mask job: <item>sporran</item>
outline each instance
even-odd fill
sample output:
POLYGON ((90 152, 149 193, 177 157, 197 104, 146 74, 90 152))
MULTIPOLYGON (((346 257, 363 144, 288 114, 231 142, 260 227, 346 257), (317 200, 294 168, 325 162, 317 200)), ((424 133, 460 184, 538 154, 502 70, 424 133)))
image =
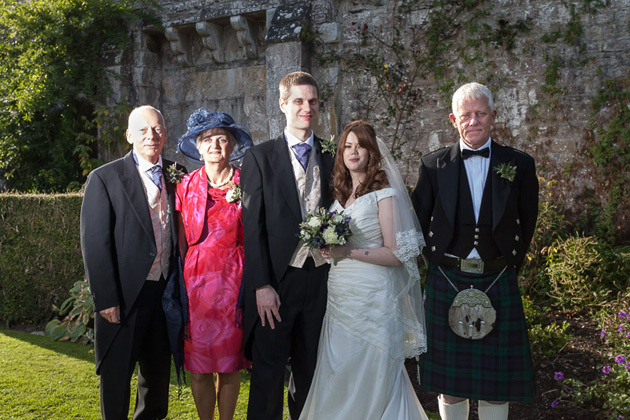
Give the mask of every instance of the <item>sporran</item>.
POLYGON ((438 267, 441 272, 453 288, 457 293, 449 309, 449 325, 452 331, 458 336, 467 339, 476 340, 481 339, 488 335, 493 329, 496 321, 496 311, 486 293, 490 290, 506 269, 506 266, 488 288, 483 292, 470 286, 470 288, 462 291, 458 290, 444 272, 441 267, 438 267))

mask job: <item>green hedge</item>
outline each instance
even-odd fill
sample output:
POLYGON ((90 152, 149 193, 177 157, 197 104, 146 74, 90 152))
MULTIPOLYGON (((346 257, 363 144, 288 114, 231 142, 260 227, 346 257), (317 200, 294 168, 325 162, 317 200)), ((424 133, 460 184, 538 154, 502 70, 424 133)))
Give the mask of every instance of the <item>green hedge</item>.
POLYGON ((82 194, 0 194, 0 319, 5 323, 42 323, 50 318, 53 304, 61 304, 68 296, 69 290, 75 282, 84 276, 84 272, 80 247, 79 220, 82 194))

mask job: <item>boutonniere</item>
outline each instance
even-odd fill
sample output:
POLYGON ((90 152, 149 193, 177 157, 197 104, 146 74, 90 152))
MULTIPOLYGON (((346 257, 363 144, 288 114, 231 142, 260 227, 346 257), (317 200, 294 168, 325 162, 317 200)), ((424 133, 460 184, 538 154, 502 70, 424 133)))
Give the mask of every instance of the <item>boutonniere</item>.
POLYGON ((502 178, 510 182, 514 181, 516 174, 516 166, 511 165, 507 163, 502 163, 494 167, 494 171, 502 178))
POLYGON ((321 140, 322 152, 332 154, 330 155, 335 156, 337 148, 337 144, 335 141, 335 135, 331 135, 329 139, 327 140, 321 140))
POLYGON ((177 184, 181 182, 185 174, 183 170, 182 169, 178 169, 176 163, 173 163, 173 164, 167 167, 165 177, 168 183, 177 184))
POLYGON ((234 187, 233 187, 226 192, 226 201, 231 203, 239 201, 241 198, 240 177, 240 173, 235 173, 234 177, 233 178, 234 187))

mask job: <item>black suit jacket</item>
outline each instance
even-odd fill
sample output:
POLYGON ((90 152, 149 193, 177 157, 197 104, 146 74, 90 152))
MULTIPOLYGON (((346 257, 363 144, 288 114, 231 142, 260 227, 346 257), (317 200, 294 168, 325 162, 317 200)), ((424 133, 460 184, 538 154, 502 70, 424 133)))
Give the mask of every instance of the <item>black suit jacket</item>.
MULTIPOLYGON (((90 173, 86 185, 81 212, 81 245, 86 273, 94 300, 94 312, 120 305, 121 323, 125 323, 128 315, 147 277, 157 252, 147 198, 131 152, 122 158, 98 168, 90 173)), ((97 374, 101 363, 120 327, 103 320, 96 325, 95 352, 97 374)), ((171 233, 173 240, 170 268, 171 273, 177 272, 177 262, 174 257, 177 246, 177 237, 175 233, 174 206, 174 185, 166 181, 165 185, 170 205, 171 233)), ((163 159, 163 169, 174 163, 163 159)), ((178 167, 185 171, 184 167, 178 167)))
MULTIPOLYGON (((538 210, 538 181, 533 158, 525 153, 492 141, 490 163, 488 176, 492 178, 492 231, 495 242, 509 265, 519 268, 524 258, 534 233, 538 210), (516 168, 516 175, 513 181, 504 180, 494 169, 504 162, 516 168)), ((420 222, 427 245, 424 249, 424 254, 432 263, 439 264, 453 237, 455 227, 461 155, 459 141, 453 145, 428 154, 421 158, 419 179, 412 196, 412 201, 420 222)))
MULTIPOLYGON (((245 317, 245 333, 247 338, 258 318, 247 309, 255 306, 255 289, 269 285, 278 291, 278 285, 283 278, 298 243, 299 225, 302 221, 300 206, 295 177, 291 163, 288 145, 283 134, 275 139, 257 145, 246 152, 241 169, 241 182, 243 194, 243 216, 245 249, 244 286, 246 312, 245 317)), ((329 183, 334 165, 334 156, 328 153, 322 153, 321 140, 315 136, 313 152, 317 155, 320 167, 321 187, 321 206, 328 208, 333 201, 329 183)))

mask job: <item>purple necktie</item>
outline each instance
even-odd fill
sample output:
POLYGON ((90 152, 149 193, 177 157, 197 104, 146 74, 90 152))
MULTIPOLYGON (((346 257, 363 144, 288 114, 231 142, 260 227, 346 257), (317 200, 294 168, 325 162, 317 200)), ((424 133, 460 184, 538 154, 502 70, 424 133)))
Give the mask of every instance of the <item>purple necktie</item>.
POLYGON ((161 166, 157 165, 155 166, 154 166, 147 171, 151 173, 151 178, 154 183, 158 188, 161 192, 162 188, 162 170, 161 166))
POLYGON ((307 143, 299 143, 292 146, 293 149, 296 155, 298 160, 304 169, 306 170, 311 150, 311 146, 307 143))

